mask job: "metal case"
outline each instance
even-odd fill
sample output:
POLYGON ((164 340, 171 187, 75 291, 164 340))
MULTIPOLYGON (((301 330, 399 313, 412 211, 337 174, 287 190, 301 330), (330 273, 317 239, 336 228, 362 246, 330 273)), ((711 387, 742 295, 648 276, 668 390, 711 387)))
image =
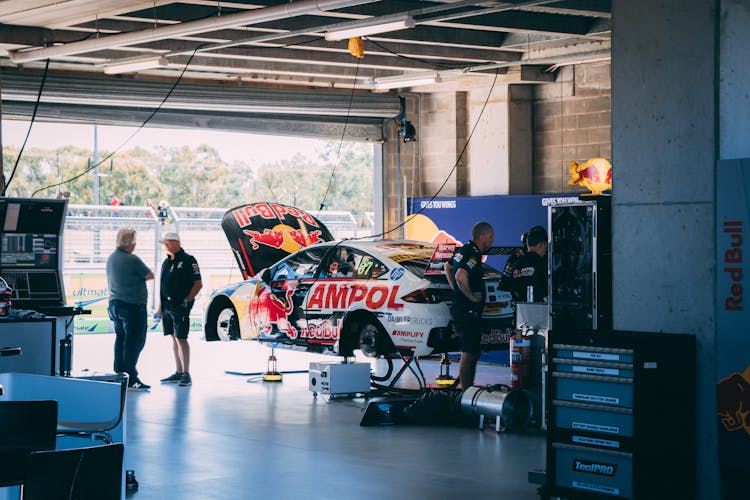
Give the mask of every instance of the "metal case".
POLYGON ((341 394, 350 394, 367 393, 370 389, 370 375, 371 365, 368 363, 309 363, 309 390, 315 394, 328 394, 332 395, 341 394))

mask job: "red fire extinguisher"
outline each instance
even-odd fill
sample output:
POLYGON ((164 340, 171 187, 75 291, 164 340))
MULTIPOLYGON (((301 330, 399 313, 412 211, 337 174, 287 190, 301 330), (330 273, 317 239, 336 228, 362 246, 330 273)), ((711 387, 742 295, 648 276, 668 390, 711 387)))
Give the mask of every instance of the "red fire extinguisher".
POLYGON ((531 337, 526 335, 526 330, 522 331, 519 330, 511 339, 510 344, 510 384, 512 389, 527 389, 529 384, 531 344, 531 337))

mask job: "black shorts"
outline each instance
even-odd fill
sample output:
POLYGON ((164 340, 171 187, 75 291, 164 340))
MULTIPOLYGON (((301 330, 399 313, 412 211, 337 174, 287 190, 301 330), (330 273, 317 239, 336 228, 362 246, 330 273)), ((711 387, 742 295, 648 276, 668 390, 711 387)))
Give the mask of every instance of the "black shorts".
POLYGON ((173 335, 179 339, 187 339, 190 328, 190 312, 192 308, 192 303, 186 305, 182 304, 166 305, 162 308, 162 323, 164 335, 173 335))
POLYGON ((480 343, 481 345, 481 322, 479 313, 469 312, 458 312, 453 314, 454 320, 454 326, 459 336, 461 349, 461 352, 466 352, 472 354, 479 355, 481 352, 480 343))

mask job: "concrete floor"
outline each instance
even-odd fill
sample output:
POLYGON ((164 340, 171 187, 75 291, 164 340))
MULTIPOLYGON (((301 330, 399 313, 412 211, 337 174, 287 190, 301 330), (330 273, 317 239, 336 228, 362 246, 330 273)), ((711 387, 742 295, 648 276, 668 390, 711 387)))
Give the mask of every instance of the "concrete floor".
MULTIPOLYGON (((314 397, 308 389, 308 374, 287 374, 282 383, 262 383, 247 376, 227 375, 224 370, 248 372, 264 371, 269 351, 253 343, 207 343, 196 338, 192 343, 192 388, 158 384, 158 379, 174 372, 170 346, 163 337, 151 333, 139 365, 141 380, 154 386, 150 392, 130 392, 127 401, 126 468, 134 469, 140 486, 131 499, 311 499, 449 499, 470 495, 475 498, 537 499, 536 486, 527 482, 528 469, 544 468, 545 440, 542 432, 504 433, 460 427, 402 426, 359 426, 368 399, 314 397)), ((89 374, 108 371, 111 361, 112 335, 77 336, 74 348, 74 371, 89 374)), ((332 361, 336 359, 278 350, 279 371, 307 369, 309 361, 332 361)), ((479 369, 477 385, 507 382, 507 368, 483 364, 479 369)), ((438 363, 422 362, 428 382, 434 378, 438 363)), ((415 385, 417 379, 405 377, 404 385, 415 385)))

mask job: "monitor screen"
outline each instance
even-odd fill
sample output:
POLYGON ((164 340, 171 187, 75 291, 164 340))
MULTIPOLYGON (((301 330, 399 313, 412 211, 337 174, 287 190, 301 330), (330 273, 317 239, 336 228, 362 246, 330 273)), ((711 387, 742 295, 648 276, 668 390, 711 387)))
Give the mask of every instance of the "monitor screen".
POLYGON ((0 242, 0 266, 4 269, 57 269, 58 263, 58 234, 20 233, 3 233, 0 242))
POLYGON ((60 236, 62 232, 67 202, 61 199, 45 199, 1 198, 0 203, 0 267, 3 271, 22 270, 57 270, 60 262, 60 236))
POLYGON ((62 231, 66 205, 66 200, 59 200, 11 198, 0 199, 0 217, 2 221, 2 233, 30 233, 59 235, 62 231))

